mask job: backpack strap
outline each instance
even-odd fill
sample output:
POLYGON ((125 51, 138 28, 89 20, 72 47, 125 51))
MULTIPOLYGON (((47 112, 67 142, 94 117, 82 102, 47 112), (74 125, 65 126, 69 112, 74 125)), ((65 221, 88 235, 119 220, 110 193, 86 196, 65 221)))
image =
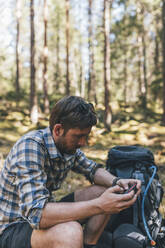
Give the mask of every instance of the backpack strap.
MULTIPOLYGON (((133 208, 133 224, 137 227, 138 227, 139 217, 140 216, 142 215, 138 213, 142 212, 141 211, 140 207, 139 209, 140 204, 137 203, 140 202, 139 196, 136 202, 134 203, 133 208)), ((145 182, 144 175, 141 171, 137 169, 137 170, 134 171, 132 175, 132 177, 136 179, 141 180, 141 193, 143 196, 145 189, 145 182)))
POLYGON ((135 170, 132 176, 132 178, 137 179, 141 181, 141 194, 143 195, 145 191, 145 183, 144 174, 139 170, 135 170))
POLYGON ((147 224, 145 216, 144 206, 145 198, 147 194, 148 190, 151 185, 152 181, 154 178, 156 174, 157 169, 156 166, 152 165, 154 166, 151 166, 151 169, 153 169, 153 173, 146 187, 142 200, 142 218, 145 230, 148 238, 151 244, 153 243, 154 245, 155 241, 154 239, 153 241, 153 238, 150 233, 150 231, 147 224))
POLYGON ((138 202, 136 201, 133 206, 133 223, 137 228, 138 226, 138 202))

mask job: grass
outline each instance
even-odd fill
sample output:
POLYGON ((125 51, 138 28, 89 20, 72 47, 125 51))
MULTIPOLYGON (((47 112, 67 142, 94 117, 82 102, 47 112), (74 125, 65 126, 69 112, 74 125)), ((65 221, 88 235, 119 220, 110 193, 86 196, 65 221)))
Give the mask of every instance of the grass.
MULTIPOLYGON (((159 167, 159 176, 165 189, 165 127, 161 126, 160 115, 155 113, 151 113, 145 116, 145 114, 139 113, 125 109, 117 112, 114 117, 114 122, 111 128, 111 132, 107 132, 104 128, 102 123, 100 121, 97 127, 93 127, 92 131, 89 138, 88 146, 83 148, 84 151, 87 157, 96 161, 97 162, 105 164, 107 157, 108 150, 115 145, 141 145, 150 149, 154 154, 156 163, 159 167)), ((18 108, 14 107, 10 104, 10 108, 0 107, 0 169, 3 165, 3 162, 12 146, 21 135, 33 129, 46 127, 49 122, 40 115, 39 124, 36 126, 31 124, 29 118, 28 111, 24 111, 20 112, 18 108)), ((82 176, 71 172, 64 183, 61 189, 57 193, 57 199, 75 189, 89 184, 82 176)), ((165 195, 161 207, 161 212, 165 215, 165 195)))

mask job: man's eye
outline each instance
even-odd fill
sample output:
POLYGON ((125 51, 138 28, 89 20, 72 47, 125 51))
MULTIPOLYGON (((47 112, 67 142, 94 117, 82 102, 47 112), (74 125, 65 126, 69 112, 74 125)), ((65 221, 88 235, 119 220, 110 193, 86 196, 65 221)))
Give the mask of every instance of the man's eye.
POLYGON ((79 140, 81 137, 79 136, 75 136, 75 139, 79 140))

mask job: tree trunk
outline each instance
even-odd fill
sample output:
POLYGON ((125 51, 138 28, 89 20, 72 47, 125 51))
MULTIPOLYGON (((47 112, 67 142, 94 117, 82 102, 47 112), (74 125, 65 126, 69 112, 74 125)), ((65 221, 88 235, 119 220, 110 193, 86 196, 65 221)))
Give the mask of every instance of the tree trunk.
MULTIPOLYGON (((124 103, 126 106, 127 102, 127 87, 128 73, 127 69, 128 65, 127 53, 128 49, 127 40, 127 36, 124 36, 123 43, 123 48, 124 62, 123 60, 124 66, 123 70, 124 74, 124 103)), ((126 21, 126 17, 124 14, 123 23, 126 28, 127 24, 126 21)), ((127 13, 127 3, 125 2, 124 8, 124 12, 127 13)))
POLYGON ((138 86, 139 84, 138 90, 139 88, 138 96, 141 97, 142 95, 142 51, 141 42, 141 38, 139 34, 137 39, 138 47, 138 86))
POLYGON ((147 63, 146 48, 147 50, 146 45, 146 37, 145 37, 146 35, 144 31, 142 34, 142 39, 143 55, 143 81, 142 96, 142 104, 145 109, 146 109, 147 105, 147 90, 148 86, 147 73, 147 63))
POLYGON ((154 58, 155 70, 155 74, 158 75, 159 71, 159 43, 157 35, 159 34, 157 34, 155 38, 155 54, 154 58))
POLYGON ((157 15, 156 14, 154 24, 155 34, 156 32, 155 37, 155 47, 154 62, 155 67, 154 69, 155 79, 160 73, 160 67, 161 69, 160 62, 160 34, 159 36, 160 32, 160 17, 161 16, 157 15))
POLYGON ((47 12, 48 14, 47 5, 47 0, 44 0, 44 43, 43 60, 43 83, 44 99, 44 112, 45 114, 49 114, 49 102, 48 97, 47 80, 47 63, 48 55, 47 38, 47 12))
POLYGON ((162 38, 163 56, 163 61, 162 65, 163 65, 162 69, 163 85, 163 114, 162 121, 164 126, 165 124, 165 0, 163 0, 162 12, 162 16, 163 30, 162 29, 163 33, 162 38))
POLYGON ((34 0, 31 0, 30 3, 30 24, 31 36, 30 53, 30 79, 31 83, 30 92, 30 117, 33 124, 34 122, 34 124, 38 122, 38 114, 37 97, 36 93, 35 76, 35 37, 34 20, 34 0))
POLYGON ((60 15, 61 14, 57 13, 57 19, 56 34, 56 38, 57 36, 56 41, 56 65, 55 80, 55 86, 57 91, 59 90, 60 86, 61 71, 59 70, 61 70, 60 67, 60 35, 59 37, 60 29, 60 15))
POLYGON ((97 103, 96 94, 96 83, 95 79, 94 64, 94 51, 93 42, 92 42, 94 38, 93 36, 92 19, 92 0, 89 0, 88 15, 88 40, 89 58, 89 69, 88 90, 88 101, 95 100, 95 103, 97 103))
MULTIPOLYGON (((79 84, 80 92, 80 96, 84 98, 85 96, 86 86, 85 75, 83 61, 84 56, 83 51, 83 46, 82 35, 83 21, 83 17, 81 13, 79 20, 80 31, 79 40, 79 48, 80 54, 79 71, 79 84)), ((83 2, 81 1, 79 1, 79 11, 81 11, 83 6, 83 2)))
POLYGON ((141 72, 142 78, 140 79, 142 79, 140 83, 141 84, 141 88, 140 91, 141 95, 139 95, 141 100, 141 104, 144 109, 148 108, 147 107, 147 90, 148 86, 147 71, 147 53, 146 38, 147 34, 144 21, 145 11, 144 5, 140 3, 138 3, 139 5, 139 19, 138 17, 140 24, 141 22, 141 28, 139 32, 140 48, 139 47, 140 51, 142 60, 140 61, 139 62, 139 67, 141 63, 142 68, 141 72))
POLYGON ((70 29, 69 20, 69 0, 65 0, 66 2, 66 95, 70 95, 70 77, 69 62, 69 44, 70 46, 69 41, 69 27, 70 29))
POLYGON ((85 84, 84 73, 84 69, 82 59, 83 54, 82 45, 82 37, 80 34, 79 47, 80 55, 79 70, 79 83, 80 81, 79 86, 80 92, 80 96, 84 98, 85 96, 85 84))
POLYGON ((127 60, 127 56, 126 51, 125 49, 124 58, 124 102, 126 106, 127 102, 127 77, 128 79, 127 66, 128 66, 127 63, 128 65, 127 60))
POLYGON ((20 23, 21 13, 20 4, 20 0, 16 0, 16 19, 17 25, 16 23, 17 27, 16 40, 16 76, 15 85, 16 93, 19 94, 20 90, 20 43, 19 45, 20 37, 20 23))
POLYGON ((112 1, 108 0, 104 0, 104 92, 105 90, 104 97, 105 108, 104 117, 104 124, 105 128, 109 131, 111 130, 112 116, 112 111, 110 105, 110 81, 111 77, 110 72, 110 39, 109 41, 110 33, 110 12, 112 1))
POLYGON ((81 59, 80 70, 80 77, 79 75, 80 79, 80 93, 81 97, 83 97, 84 99, 85 95, 85 82, 83 68, 82 61, 81 59))

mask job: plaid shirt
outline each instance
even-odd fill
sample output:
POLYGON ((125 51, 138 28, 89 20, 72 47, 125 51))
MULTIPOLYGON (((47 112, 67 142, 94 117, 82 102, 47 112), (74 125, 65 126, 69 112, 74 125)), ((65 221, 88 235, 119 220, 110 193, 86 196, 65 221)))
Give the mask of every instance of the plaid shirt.
POLYGON ((52 199, 52 191, 58 190, 70 170, 83 174, 92 182, 96 170, 98 166, 95 162, 88 160, 79 148, 74 155, 66 155, 62 156, 57 149, 50 131, 49 127, 42 130, 33 131, 23 136, 13 147, 7 157, 3 168, 0 175, 0 234, 7 227, 12 224, 17 222, 28 221, 33 228, 38 229, 42 211, 46 203, 52 199))

